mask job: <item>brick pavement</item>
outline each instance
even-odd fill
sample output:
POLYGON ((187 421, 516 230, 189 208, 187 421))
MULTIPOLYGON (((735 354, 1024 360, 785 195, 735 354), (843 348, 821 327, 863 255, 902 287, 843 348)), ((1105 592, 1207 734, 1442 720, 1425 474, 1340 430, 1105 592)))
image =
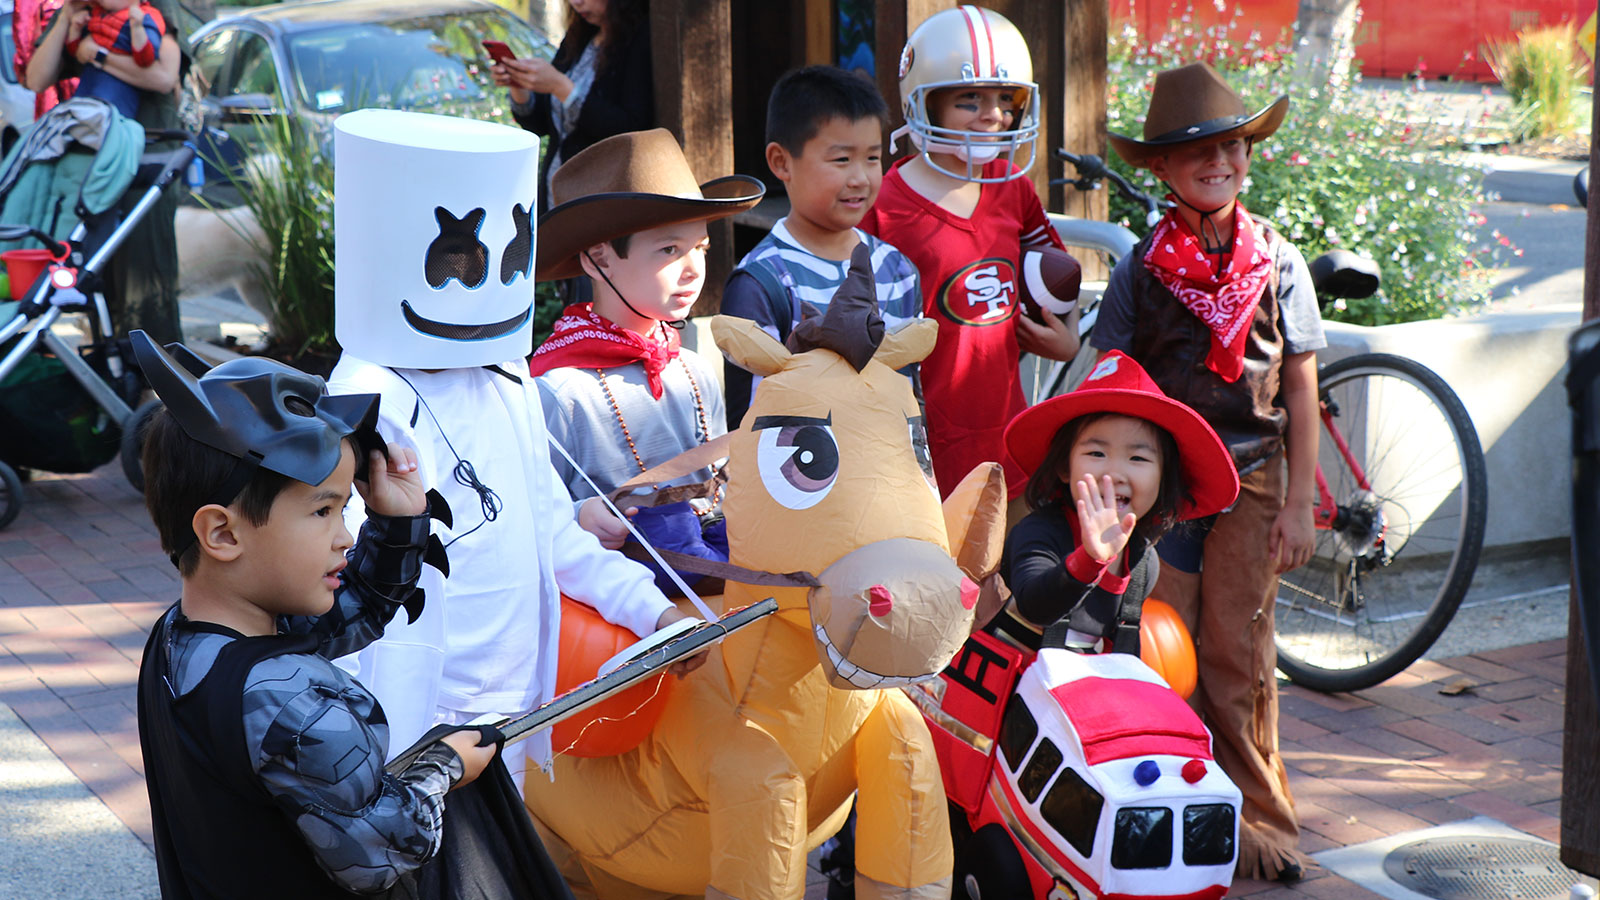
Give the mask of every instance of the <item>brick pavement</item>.
MULTIPOLYGON (((1483 814, 1552 842, 1559 840, 1564 641, 1553 641, 1417 664, 1381 686, 1352 695, 1322 695, 1290 685, 1281 690, 1281 745, 1303 824, 1302 849, 1310 853, 1483 814)), ((149 843, 150 828, 135 721, 135 681, 148 624, 177 597, 178 581, 162 554, 139 499, 114 465, 87 476, 40 475, 26 487, 26 504, 17 521, 0 534, 0 701, 5 702, 132 831, 149 843)), ((1237 882, 1232 895, 1270 900, 1291 897, 1358 899, 1378 896, 1320 869, 1294 886, 1237 882)))

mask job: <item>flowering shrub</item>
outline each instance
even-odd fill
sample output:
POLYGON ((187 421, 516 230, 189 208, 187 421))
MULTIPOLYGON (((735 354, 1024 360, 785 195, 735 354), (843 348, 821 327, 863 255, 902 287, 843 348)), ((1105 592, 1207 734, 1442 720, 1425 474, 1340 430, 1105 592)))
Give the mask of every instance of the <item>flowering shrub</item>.
MULTIPOLYGON (((1222 72, 1253 113, 1284 93, 1292 97, 1288 119, 1273 136, 1255 145, 1251 168, 1241 200, 1251 212, 1270 221, 1310 259, 1333 248, 1350 250, 1376 259, 1382 271, 1382 287, 1374 298, 1335 302, 1323 311, 1327 318, 1363 325, 1380 325, 1432 318, 1482 305, 1489 296, 1485 269, 1500 251, 1518 252, 1500 235, 1501 247, 1477 248, 1475 229, 1483 220, 1473 209, 1484 201, 1479 170, 1441 160, 1430 148, 1459 142, 1441 126, 1405 124, 1428 122, 1421 82, 1403 96, 1355 91, 1356 76, 1334 76, 1326 86, 1291 85, 1292 46, 1285 37, 1269 39, 1243 26, 1238 9, 1229 23, 1200 29, 1183 17, 1151 45, 1129 25, 1113 36, 1108 59, 1108 130, 1140 137, 1155 73, 1200 59, 1222 72)), ((1110 163, 1152 194, 1166 191, 1147 170, 1131 171, 1114 153, 1110 163)), ((1112 219, 1139 230, 1143 212, 1117 197, 1112 203, 1112 219)))

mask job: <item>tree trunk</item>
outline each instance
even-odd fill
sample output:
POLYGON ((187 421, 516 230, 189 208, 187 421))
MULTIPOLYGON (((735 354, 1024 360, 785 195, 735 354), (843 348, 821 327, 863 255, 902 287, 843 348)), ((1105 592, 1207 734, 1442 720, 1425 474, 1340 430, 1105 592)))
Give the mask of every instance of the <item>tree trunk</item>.
POLYGON ((1295 83, 1320 87, 1331 79, 1343 80, 1348 77, 1356 25, 1358 20, 1359 0, 1299 0, 1298 15, 1296 24, 1295 83))

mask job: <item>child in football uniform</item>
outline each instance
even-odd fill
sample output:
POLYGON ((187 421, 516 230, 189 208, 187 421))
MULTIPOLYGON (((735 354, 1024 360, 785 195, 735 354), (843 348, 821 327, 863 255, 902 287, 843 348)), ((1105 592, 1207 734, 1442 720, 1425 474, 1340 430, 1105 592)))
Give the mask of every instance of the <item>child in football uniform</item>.
POLYGON ((912 33, 901 56, 900 89, 908 133, 916 153, 896 164, 884 178, 877 202, 862 220, 861 228, 901 249, 918 267, 926 315, 940 322, 938 344, 920 366, 932 462, 941 493, 948 493, 979 462, 1002 461, 1012 502, 1012 522, 1027 512, 1019 500, 1027 476, 1005 452, 1004 428, 1025 406, 1018 367, 1021 351, 1056 360, 1072 359, 1079 347, 1076 307, 1059 317, 1045 310, 1039 322, 1020 314, 1021 255, 1029 248, 1047 246, 1063 249, 1018 158, 1030 165, 1038 132, 1038 94, 1025 41, 1013 24, 992 10, 965 5, 930 16, 912 33))

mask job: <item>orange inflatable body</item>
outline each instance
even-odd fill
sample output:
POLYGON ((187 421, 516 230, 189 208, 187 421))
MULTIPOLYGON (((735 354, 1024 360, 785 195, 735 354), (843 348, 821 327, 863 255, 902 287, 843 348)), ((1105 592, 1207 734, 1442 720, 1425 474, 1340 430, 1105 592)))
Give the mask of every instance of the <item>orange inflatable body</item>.
MULTIPOLYGON (((552 746, 555 753, 586 758, 613 756, 632 750, 651 732, 661 715, 676 679, 663 674, 639 683, 552 727, 552 746)), ((594 678, 602 663, 639 639, 629 630, 606 621, 596 610, 563 594, 561 598, 560 643, 555 694, 560 695, 594 678)))
POLYGON ((1144 601, 1140 625, 1140 655, 1145 664, 1158 673, 1179 696, 1189 699, 1197 684, 1197 669, 1195 652, 1191 634, 1173 607, 1159 599, 1149 598, 1144 601))

